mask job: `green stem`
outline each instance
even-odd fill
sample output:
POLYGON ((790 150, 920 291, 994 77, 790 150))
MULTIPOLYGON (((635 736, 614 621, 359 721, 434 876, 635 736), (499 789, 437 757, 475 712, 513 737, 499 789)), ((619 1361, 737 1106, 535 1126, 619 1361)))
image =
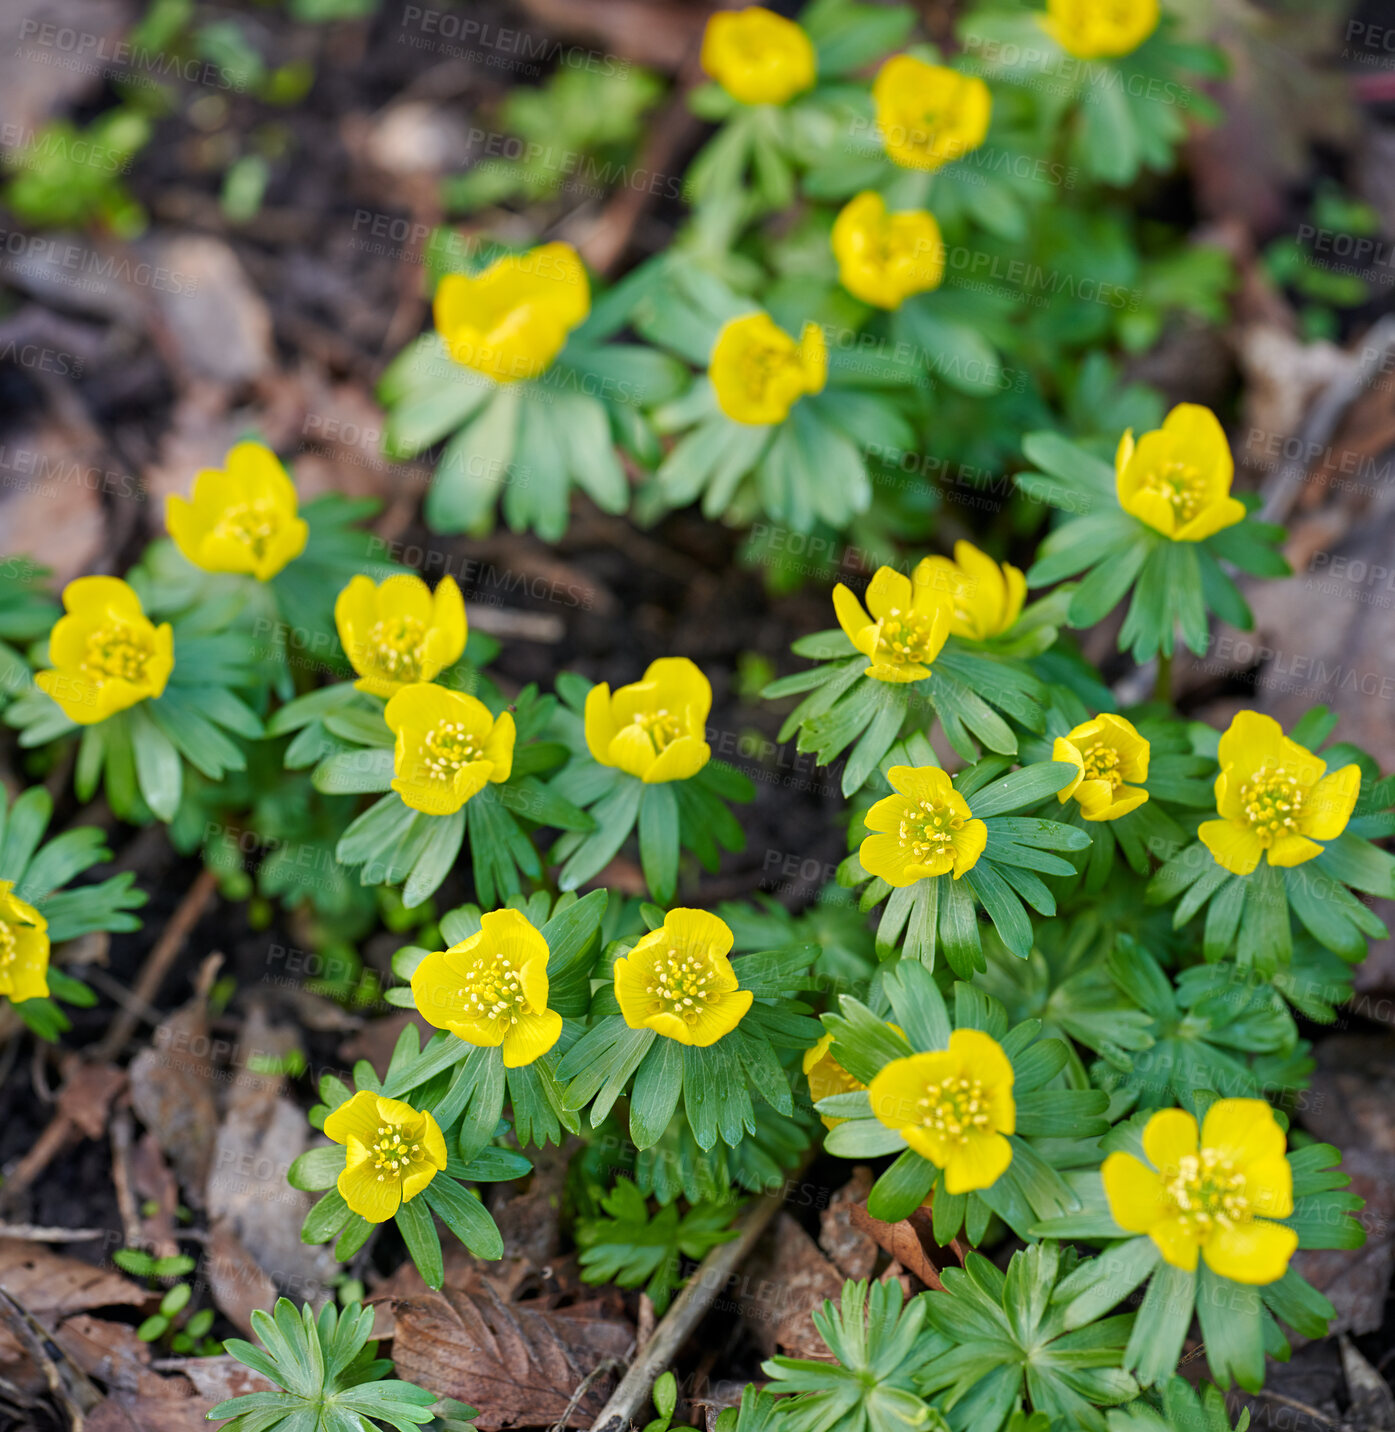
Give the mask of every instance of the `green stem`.
POLYGON ((1173 704, 1172 691, 1172 668, 1173 660, 1171 654, 1160 652, 1157 661, 1157 669, 1154 693, 1155 700, 1162 702, 1170 708, 1173 704))

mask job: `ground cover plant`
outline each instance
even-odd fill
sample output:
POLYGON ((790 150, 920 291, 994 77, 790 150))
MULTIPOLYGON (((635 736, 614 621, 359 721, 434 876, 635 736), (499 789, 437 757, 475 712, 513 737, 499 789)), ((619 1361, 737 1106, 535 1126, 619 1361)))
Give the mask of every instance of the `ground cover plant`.
MULTIPOLYGON (((108 491, 103 545, 57 575, 6 533, 0 566, 0 1062, 7 1099, 53 1104, 52 1123, 14 1114, 0 1189, 0 1425, 286 1429, 710 1426, 729 1432, 1229 1432, 1266 1407, 1361 1428, 1395 1405, 1381 1372, 1388 1168, 1337 1146, 1364 1115, 1327 1110, 1339 1012, 1378 979, 1395 881, 1395 780, 1382 731, 1346 699, 1203 686, 1218 643, 1255 630, 1312 548, 1297 499, 1246 478, 1234 396, 1147 367, 1175 336, 1227 323, 1258 272, 1286 274, 1305 303, 1303 332, 1338 334, 1369 291, 1301 277, 1302 250, 1194 241, 1158 205, 1222 115, 1228 62, 1198 17, 1154 0, 990 0, 950 7, 816 0, 667 19, 686 60, 557 47, 545 72, 493 94, 483 154, 464 164, 428 109, 444 71, 345 140, 374 172, 410 172, 411 246, 370 358, 307 309, 278 315, 274 335, 326 364, 311 398, 269 368, 227 376, 245 335, 232 317, 185 375, 134 502, 108 491), (1337 1346, 1343 1424, 1283 1364, 1337 1346), (574 171, 609 173, 596 239, 571 224, 574 171), (110 1147, 110 1178, 56 1173, 85 1138, 110 1147), (315 404, 381 415, 346 441, 315 404), (1343 1283, 1357 1266, 1378 1284, 1364 1325, 1343 1283), (701 614, 675 623, 652 594, 673 588, 701 614), (588 638, 571 643, 551 607, 577 610, 588 638), (527 601, 490 599, 516 567, 527 601)), ((294 4, 240 23, 158 0, 131 33, 156 82, 27 136, 2 195, 16 223, 126 247, 181 208, 263 245, 294 222, 298 107, 376 35, 468 67, 533 33, 448 9, 386 19, 367 4, 294 4), (204 188, 167 196, 137 165, 186 124, 204 188)), ((40 387, 61 419, 94 433, 73 383, 46 370, 40 387)), ((1378 218, 1324 184, 1320 208, 1366 233, 1378 218)), ((194 342, 175 295, 157 341, 194 342)))

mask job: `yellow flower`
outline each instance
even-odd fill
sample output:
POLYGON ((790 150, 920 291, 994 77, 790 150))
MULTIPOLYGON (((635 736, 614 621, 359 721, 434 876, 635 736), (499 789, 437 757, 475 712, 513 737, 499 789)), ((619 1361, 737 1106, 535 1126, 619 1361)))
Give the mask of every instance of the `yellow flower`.
POLYGON ((948 775, 939 767, 891 766, 886 777, 896 793, 874 803, 863 819, 870 833, 860 846, 859 859, 864 869, 898 889, 922 880, 951 873, 956 880, 975 865, 986 847, 987 827, 982 820, 972 818, 967 800, 953 787, 948 775))
POLYGON ((1326 762, 1286 736, 1275 719, 1252 711, 1240 711, 1220 740, 1218 756, 1221 769, 1214 786, 1219 819, 1203 822, 1197 833, 1218 863, 1236 875, 1249 875, 1264 856, 1272 866, 1290 867, 1302 864, 1322 853, 1322 842, 1336 839, 1345 830, 1357 800, 1361 778, 1360 768, 1353 762, 1328 775, 1326 762))
POLYGON ((435 325, 453 360, 500 383, 537 378, 548 368, 564 346, 569 335, 591 312, 588 278, 574 247, 555 241, 521 254, 501 257, 478 275, 448 274, 439 283, 433 305, 435 325))
POLYGON ((1062 805, 1072 797, 1079 803, 1082 817, 1088 821, 1113 821, 1144 804, 1150 797, 1146 789, 1125 783, 1147 780, 1150 751, 1149 743, 1126 718, 1107 713, 1079 725, 1053 744, 1052 761, 1073 763, 1078 771, 1071 783, 1057 794, 1062 805))
POLYGON ((445 951, 426 955, 410 980, 415 1006, 425 1020, 476 1047, 502 1047, 505 1068, 528 1066, 554 1047, 563 1029, 562 1017, 547 1007, 549 947, 541 933, 516 909, 504 909, 482 915, 480 931, 445 951))
POLYGON ((1121 57, 1137 49, 1156 29, 1159 19, 1158 0, 1047 0, 1048 14, 1041 19, 1042 28, 1068 53, 1084 59, 1121 57))
POLYGON ((1145 433, 1135 445, 1131 429, 1125 432, 1116 451, 1116 490, 1121 507, 1143 523, 1175 541, 1200 541, 1244 519, 1245 505, 1230 495, 1234 469, 1231 452, 1220 423, 1209 409, 1193 404, 1181 404, 1171 409, 1162 428, 1145 433))
POLYGON ((455 813, 488 783, 507 782, 511 772, 516 731, 512 715, 506 711, 495 718, 478 698, 425 682, 404 687, 387 703, 383 717, 396 736, 392 787, 408 807, 434 816, 455 813))
POLYGON ((730 320, 722 327, 710 356, 709 375, 721 410, 734 421, 754 426, 781 423, 801 396, 821 392, 827 379, 827 349, 822 329, 815 323, 806 323, 798 343, 761 311, 730 320))
POLYGON ((895 1059, 879 1072, 868 1089, 872 1112, 883 1125, 899 1132, 909 1148, 945 1172, 945 1191, 953 1195, 991 1187, 1012 1162, 1012 1148, 1007 1136, 1015 1132, 1014 1071, 999 1042, 978 1030, 960 1029, 951 1034, 948 1049, 895 1059))
POLYGON ((353 1212, 376 1224, 394 1217, 399 1207, 425 1189, 437 1172, 446 1168, 447 1154, 444 1137, 431 1113, 363 1089, 326 1117, 323 1131, 333 1141, 346 1146, 346 1166, 337 1179, 337 1188, 353 1212))
POLYGON ((395 574, 376 587, 368 576, 356 575, 340 593, 335 603, 335 618, 341 644, 358 677, 357 689, 386 698, 408 684, 428 682, 460 657, 466 644, 467 624, 463 600, 453 577, 444 577, 433 594, 421 578, 413 574, 395 574))
POLYGON ((917 567, 915 581, 947 595, 951 604, 950 633, 979 642, 1003 634, 1014 625, 1021 613, 1026 597, 1026 582, 1023 572, 1006 562, 1000 565, 970 543, 962 540, 955 543, 953 560, 939 555, 926 558, 917 567))
POLYGON ((144 614, 139 598, 126 582, 112 577, 81 577, 69 583, 62 594, 66 614, 57 621, 49 638, 49 655, 54 669, 37 673, 36 685, 54 699, 71 721, 81 725, 95 724, 146 699, 157 699, 163 692, 174 665, 172 627, 167 623, 156 627, 144 614))
POLYGON ((698 667, 686 658, 663 658, 650 663, 641 681, 621 687, 612 695, 608 683, 600 683, 587 694, 584 717, 585 738, 592 757, 602 765, 619 768, 649 784, 690 779, 704 767, 712 754, 704 736, 712 699, 711 685, 698 667))
POLYGON ((799 25, 758 5, 735 11, 719 11, 709 18, 701 49, 701 66, 731 97, 745 104, 784 104, 795 95, 809 89, 815 82, 817 67, 814 46, 799 25))
POLYGON ((891 58, 881 67, 872 88, 878 124, 888 156, 900 166, 932 171, 967 154, 981 144, 988 130, 992 101, 984 80, 902 54, 891 58))
POLYGON ((732 931, 720 918, 701 910, 679 908, 669 911, 662 926, 641 937, 627 955, 615 961, 614 990, 625 1022, 632 1029, 651 1029, 686 1046, 710 1047, 736 1028, 752 1005, 754 995, 740 987, 728 955, 734 941, 732 931))
POLYGON ((0 993, 16 1003, 48 995, 47 973, 50 951, 47 921, 37 910, 14 894, 14 882, 0 879, 0 993))
POLYGON ((832 249, 838 261, 840 282, 857 298, 887 310, 897 309, 908 296, 937 288, 943 277, 945 254, 939 227, 932 214, 920 209, 889 214, 881 194, 867 190, 850 200, 839 213, 831 234, 832 249))
POLYGON ((949 634, 953 615, 947 594, 937 590, 923 563, 915 581, 889 567, 878 568, 866 591, 867 611, 848 587, 839 582, 832 597, 839 623, 854 646, 870 660, 867 676, 883 682, 906 683, 925 679, 949 634))
POLYGON ((227 455, 225 470, 202 469, 195 478, 191 502, 172 494, 166 499, 166 526, 178 549, 194 565, 208 572, 249 573, 262 582, 271 579, 304 550, 310 529, 298 515, 296 490, 276 455, 261 443, 247 441, 235 445, 227 455))
POLYGON ((1188 1271, 1196 1270, 1199 1253, 1213 1273, 1241 1284, 1264 1285, 1283 1277, 1299 1239, 1295 1230, 1270 1220, 1286 1218, 1293 1213, 1292 1172, 1285 1151, 1285 1135, 1264 1100, 1231 1098, 1212 1103, 1199 1133, 1196 1119, 1181 1108, 1155 1112, 1145 1127, 1142 1143, 1152 1168, 1129 1153, 1113 1152, 1104 1160, 1101 1173, 1111 1215, 1128 1232, 1149 1234, 1167 1264, 1188 1271))
MULTIPOLYGON (((834 1095, 862 1090, 868 1087, 848 1072, 833 1056, 831 1050, 833 1035, 829 1033, 821 1037, 814 1046, 805 1051, 802 1057, 802 1069, 808 1084, 811 1102, 815 1104, 834 1095)), ((831 1129, 847 1121, 843 1118, 820 1115, 825 1128, 831 1129)), ((899 1035, 904 1033, 898 1025, 888 1023, 888 1027, 899 1035)))

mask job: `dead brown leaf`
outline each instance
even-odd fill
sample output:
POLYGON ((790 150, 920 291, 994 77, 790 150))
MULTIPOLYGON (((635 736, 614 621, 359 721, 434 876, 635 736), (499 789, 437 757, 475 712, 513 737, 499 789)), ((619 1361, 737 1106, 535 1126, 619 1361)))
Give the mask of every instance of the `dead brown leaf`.
MULTIPOLYGON (((31 1241, 0 1238, 0 1289, 42 1326, 51 1329, 71 1315, 109 1306, 142 1306, 148 1297, 144 1289, 118 1272, 59 1254, 31 1241)), ((0 1328, 0 1373, 27 1386, 35 1372, 27 1351, 8 1328, 0 1328)))
POLYGON ((857 1166, 849 1182, 834 1194, 828 1206, 820 1212, 819 1245, 846 1278, 867 1279, 873 1274, 878 1255, 878 1244, 868 1231, 856 1225, 852 1217, 854 1208, 865 1204, 873 1182, 872 1170, 864 1166, 857 1166))
POLYGON ((874 1218, 863 1205, 855 1205, 850 1212, 850 1220, 854 1226, 868 1233, 882 1249, 928 1287, 937 1291, 943 1290, 937 1267, 926 1251, 917 1225, 910 1219, 890 1223, 874 1218))
POLYGON ((615 1298, 600 1298, 562 1308, 547 1308, 541 1299, 507 1304, 486 1280, 473 1277, 468 1283, 395 1301, 393 1358, 399 1376, 479 1408, 478 1426, 485 1432, 515 1427, 549 1425, 567 1416, 566 1426, 587 1427, 602 1410, 615 1379, 598 1379, 568 1415, 568 1403, 583 1380, 605 1359, 623 1360, 631 1351, 635 1337, 615 1298))
POLYGON ((228 1221, 220 1218, 214 1225, 206 1250, 205 1269, 212 1298, 219 1309, 248 1337, 252 1336, 251 1314, 255 1309, 270 1309, 277 1299, 277 1286, 247 1250, 228 1221))
POLYGON ((810 1315, 828 1299, 839 1299, 844 1279, 837 1269, 823 1256, 815 1242, 795 1219, 782 1211, 773 1223, 773 1237, 766 1237, 746 1270, 733 1299, 754 1341, 767 1356, 781 1350, 793 1356, 829 1360, 831 1355, 814 1327, 810 1315))
POLYGON ((308 1194, 290 1187, 285 1178, 290 1164, 307 1146, 310 1130, 301 1108, 283 1094, 284 1077, 258 1071, 260 1060, 273 1064, 298 1048, 298 1037, 289 1026, 271 1026, 259 1008, 253 1008, 243 1028, 241 1046, 255 1066, 235 1069, 222 1122, 218 1128, 205 1200, 214 1234, 227 1258, 214 1292, 221 1308, 241 1326, 253 1306, 265 1306, 268 1286, 291 1288, 298 1300, 320 1301, 335 1267, 330 1250, 302 1243, 299 1230, 312 1201, 308 1194))
POLYGON ((214 1089, 214 1071, 209 1057, 210 1041, 203 997, 199 995, 158 1026, 151 1044, 138 1053, 130 1065, 131 1099, 136 1113, 169 1157, 190 1204, 203 1208, 218 1121, 214 1089))

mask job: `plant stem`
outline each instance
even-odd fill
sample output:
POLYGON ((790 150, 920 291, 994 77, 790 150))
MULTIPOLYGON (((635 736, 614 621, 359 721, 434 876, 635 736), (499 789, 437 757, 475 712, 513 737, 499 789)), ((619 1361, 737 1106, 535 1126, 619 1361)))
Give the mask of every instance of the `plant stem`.
POLYGON ((1173 704, 1172 691, 1172 675, 1173 659, 1171 654, 1160 652, 1157 661, 1157 669, 1154 693, 1154 699, 1171 708, 1173 704))

